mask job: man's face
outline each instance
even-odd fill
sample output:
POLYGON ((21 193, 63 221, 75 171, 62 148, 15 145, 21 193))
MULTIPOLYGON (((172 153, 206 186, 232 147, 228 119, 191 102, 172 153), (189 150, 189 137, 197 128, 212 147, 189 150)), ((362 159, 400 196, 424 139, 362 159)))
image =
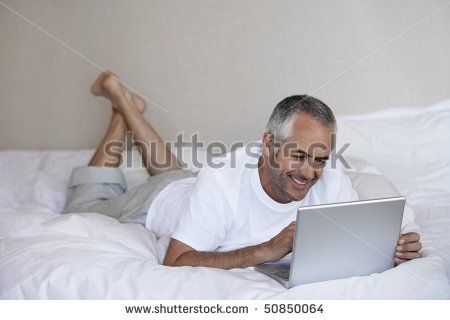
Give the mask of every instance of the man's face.
MULTIPOLYGON (((304 198, 309 190, 318 180, 322 176, 324 168, 331 152, 333 133, 333 129, 324 126, 311 117, 305 114, 299 114, 293 120, 291 137, 276 148, 273 147, 268 150, 268 157, 265 161, 269 160, 270 185, 265 189, 271 197, 281 202, 285 203, 293 201, 298 201, 304 198)), ((264 141, 264 149, 268 145, 264 141)), ((268 139, 265 135, 264 140, 268 139)))

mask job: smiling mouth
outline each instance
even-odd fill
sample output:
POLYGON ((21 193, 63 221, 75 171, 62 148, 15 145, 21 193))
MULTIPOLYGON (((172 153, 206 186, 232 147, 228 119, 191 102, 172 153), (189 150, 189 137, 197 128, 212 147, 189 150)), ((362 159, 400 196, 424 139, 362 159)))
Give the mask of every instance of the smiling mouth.
POLYGON ((305 189, 308 184, 309 184, 309 180, 304 180, 295 178, 292 176, 290 176, 291 180, 294 182, 294 186, 298 189, 305 189))

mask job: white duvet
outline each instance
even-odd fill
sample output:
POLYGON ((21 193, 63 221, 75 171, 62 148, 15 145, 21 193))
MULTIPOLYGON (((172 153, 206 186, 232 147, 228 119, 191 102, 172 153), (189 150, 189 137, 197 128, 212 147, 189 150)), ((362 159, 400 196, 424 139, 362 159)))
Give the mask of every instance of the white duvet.
MULTIPOLYGON (((377 168, 356 164, 348 175, 379 174, 378 170, 389 178, 401 193, 405 195, 416 216, 416 223, 420 226, 425 248, 420 259, 408 262, 381 274, 302 285, 288 290, 269 278, 256 272, 252 268, 228 271, 209 268, 171 268, 160 265, 168 239, 156 239, 153 234, 139 225, 118 223, 113 219, 94 213, 59 215, 65 200, 66 184, 72 167, 86 163, 92 151, 44 152, 0 151, 0 298, 7 299, 257 299, 450 299, 448 274, 450 265, 450 121, 450 102, 444 102, 436 106, 419 109, 405 109, 387 110, 367 115, 340 118, 338 144, 352 142, 345 154, 365 158, 377 168)), ((146 177, 142 170, 125 170, 127 181, 131 187, 146 177)), ((359 187, 359 193, 373 194, 375 186, 365 184, 359 187)))

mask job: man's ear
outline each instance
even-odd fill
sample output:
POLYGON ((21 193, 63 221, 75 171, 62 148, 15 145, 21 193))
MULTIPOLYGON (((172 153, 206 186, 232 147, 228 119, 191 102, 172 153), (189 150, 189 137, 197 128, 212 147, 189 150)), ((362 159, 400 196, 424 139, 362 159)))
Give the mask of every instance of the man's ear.
POLYGON ((271 133, 267 132, 265 132, 263 136, 263 140, 262 141, 263 147, 262 154, 266 156, 267 157, 269 157, 271 148, 273 148, 274 144, 273 136, 271 133))

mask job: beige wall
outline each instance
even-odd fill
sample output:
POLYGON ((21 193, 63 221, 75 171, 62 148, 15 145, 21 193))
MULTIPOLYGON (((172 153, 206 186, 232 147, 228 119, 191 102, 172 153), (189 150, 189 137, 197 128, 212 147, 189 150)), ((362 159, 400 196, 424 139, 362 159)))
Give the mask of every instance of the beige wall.
MULTIPOLYGON (((414 1, 267 1, 255 0, 137 1, 1 0, 16 11, 46 30, 99 66, 113 70, 129 85, 164 107, 168 114, 153 106, 145 115, 167 140, 181 131, 188 133, 199 131, 200 137, 208 141, 220 139, 228 143, 237 139, 247 140, 259 137, 275 104, 285 96, 297 93, 313 94, 325 101, 339 114, 360 113, 389 106, 420 106, 450 97, 450 5, 321 89, 324 84, 446 3, 446 0, 414 1)), ((91 96, 88 91, 90 83, 100 71, 96 67, 0 5, 0 149, 66 149, 94 147, 103 134, 110 112, 106 102, 91 96)))

